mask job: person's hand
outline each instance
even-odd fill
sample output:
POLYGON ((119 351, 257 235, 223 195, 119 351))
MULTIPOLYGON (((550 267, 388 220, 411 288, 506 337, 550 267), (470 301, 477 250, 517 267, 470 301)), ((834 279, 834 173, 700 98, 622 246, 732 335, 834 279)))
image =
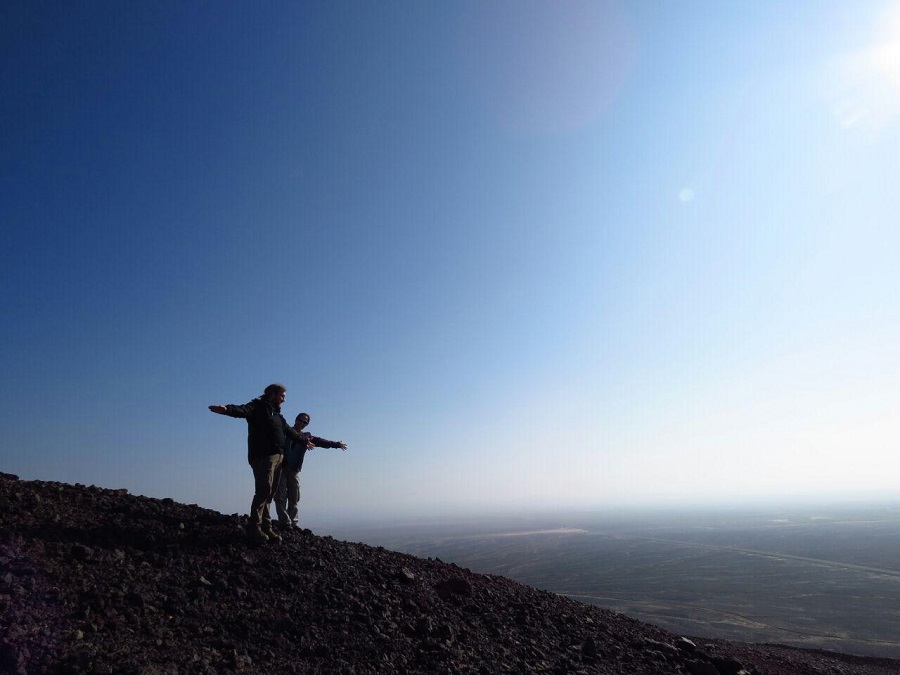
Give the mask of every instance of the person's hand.
POLYGON ((344 443, 339 441, 338 446, 342 451, 345 451, 347 449, 347 445, 344 443))
POLYGON ((308 440, 306 446, 309 451, 315 447, 314 443, 310 440, 308 440))
POLYGON ((222 414, 227 414, 227 408, 222 405, 210 405, 209 410, 215 413, 222 414))

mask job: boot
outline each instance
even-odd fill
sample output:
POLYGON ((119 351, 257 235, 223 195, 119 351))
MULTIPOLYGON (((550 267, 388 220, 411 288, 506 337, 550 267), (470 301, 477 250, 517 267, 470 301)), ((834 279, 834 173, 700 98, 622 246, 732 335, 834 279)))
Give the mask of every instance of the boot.
POLYGON ((268 522, 263 524, 261 531, 268 539, 277 541, 281 541, 282 537, 272 526, 272 522, 268 522))
POLYGON ((247 538, 257 543, 264 543, 269 540, 269 536, 263 531, 259 525, 251 524, 247 527, 247 538))

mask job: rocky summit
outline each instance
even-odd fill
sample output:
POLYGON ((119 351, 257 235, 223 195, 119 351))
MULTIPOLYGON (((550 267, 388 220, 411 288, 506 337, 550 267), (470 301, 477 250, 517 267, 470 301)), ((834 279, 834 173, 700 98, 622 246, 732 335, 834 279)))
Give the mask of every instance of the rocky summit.
POLYGON ((883 675, 900 673, 900 661, 860 657, 772 645, 755 645, 680 636, 609 611, 531 588, 501 577, 477 574, 453 565, 298 530, 280 542, 253 545, 244 538, 245 516, 230 515, 172 501, 129 495, 126 491, 42 481, 22 481, 7 473, 0 478, 0 673, 115 673, 149 675, 202 673, 552 673, 731 675, 883 675))

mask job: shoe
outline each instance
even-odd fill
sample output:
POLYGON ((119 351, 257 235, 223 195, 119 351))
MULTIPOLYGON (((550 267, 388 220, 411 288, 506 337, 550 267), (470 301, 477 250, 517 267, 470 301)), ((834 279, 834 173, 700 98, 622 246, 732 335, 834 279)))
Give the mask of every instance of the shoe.
POLYGON ((268 541, 270 537, 258 526, 251 526, 247 528, 247 535, 250 540, 259 543, 264 543, 268 541))
POLYGON ((274 529, 271 526, 267 529, 262 530, 263 535, 269 539, 277 541, 281 541, 282 539, 281 535, 274 529))

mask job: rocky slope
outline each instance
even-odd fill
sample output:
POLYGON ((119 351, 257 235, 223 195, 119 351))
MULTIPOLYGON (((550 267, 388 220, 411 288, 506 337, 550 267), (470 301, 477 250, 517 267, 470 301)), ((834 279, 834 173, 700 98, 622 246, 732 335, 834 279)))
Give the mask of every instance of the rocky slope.
POLYGON ((0 473, 0 673, 132 673, 136 674, 239 673, 553 673, 734 675, 740 672, 765 675, 881 675, 900 673, 900 661, 857 657, 776 646, 688 639, 616 614, 493 576, 476 574, 449 564, 300 532, 279 543, 252 546, 243 539, 243 516, 228 516, 193 505, 129 495, 126 491, 26 480, 0 473))

